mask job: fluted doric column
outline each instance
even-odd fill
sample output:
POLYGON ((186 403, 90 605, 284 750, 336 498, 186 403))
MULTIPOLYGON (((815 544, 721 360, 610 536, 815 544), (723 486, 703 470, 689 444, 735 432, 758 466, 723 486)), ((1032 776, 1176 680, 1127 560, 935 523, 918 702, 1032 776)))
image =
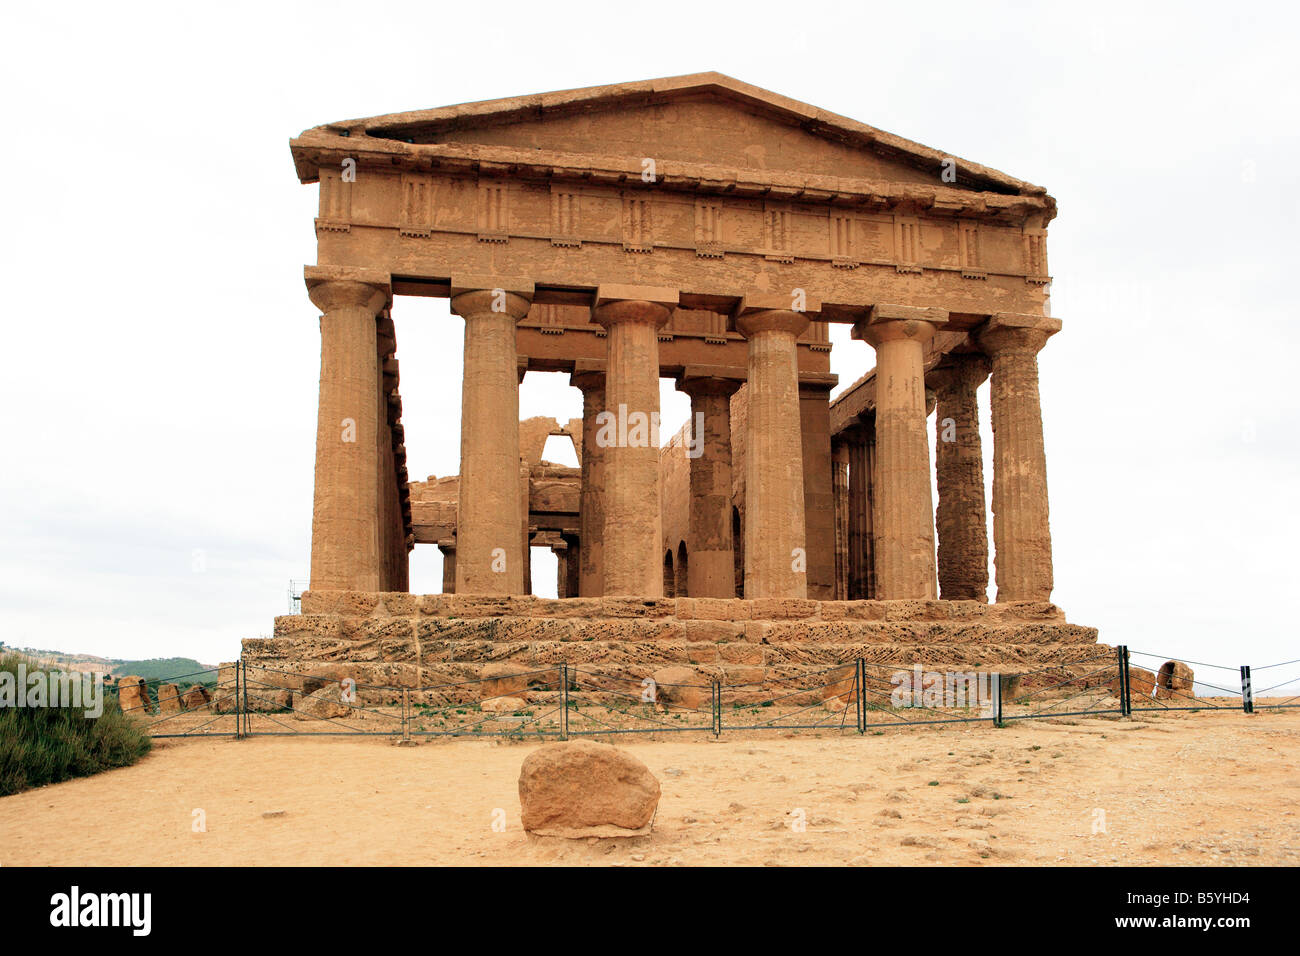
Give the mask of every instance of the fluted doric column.
POLYGON ((605 374, 603 368, 587 367, 580 361, 570 377, 570 385, 581 389, 583 396, 582 447, 581 451, 580 544, 580 562, 578 595, 584 597, 603 595, 604 469, 604 451, 597 439, 598 417, 605 407, 605 374))
POLYGON ((1000 313, 993 315, 978 337, 979 346, 991 357, 991 406, 994 441, 993 513, 997 601, 1048 601, 1053 587, 1053 574, 1045 454, 1038 379, 1037 354, 1050 336, 1061 329, 1061 320, 1034 314, 1000 313))
POLYGON ((437 546, 443 557, 442 593, 446 594, 455 593, 456 573, 456 544, 454 538, 437 540, 437 546))
POLYGON ((389 276, 368 270, 310 266, 304 270, 311 301, 320 309, 321 361, 316 449, 310 585, 312 590, 342 589, 378 592, 381 586, 381 442, 382 373, 377 338, 377 317, 391 297, 389 276))
POLYGON ((953 353, 931 375, 937 394, 935 463, 938 493, 936 512, 939 594, 943 600, 987 600, 988 570, 988 542, 984 477, 976 390, 989 374, 989 360, 979 353, 953 353))
POLYGON ((832 491, 834 507, 834 537, 835 555, 833 600, 848 600, 848 556, 849 492, 848 486, 849 450, 847 442, 838 441, 833 445, 831 462, 832 470, 832 491))
POLYGON ((847 443, 848 475, 848 522, 847 599, 856 600, 875 598, 873 516, 873 483, 875 430, 873 415, 866 423, 859 422, 846 428, 842 433, 847 443))
POLYGON ((677 290, 643 286, 600 286, 591 318, 607 331, 605 410, 600 414, 595 443, 601 448, 604 464, 605 513, 602 540, 605 594, 659 597, 664 593, 660 553, 662 525, 659 498, 659 365, 658 330, 668 323, 677 301, 677 290))
POLYGON ((453 276, 451 310, 465 319, 461 429, 461 458, 457 518, 456 592, 464 594, 525 594, 525 563, 519 551, 521 516, 520 485, 518 370, 516 352, 516 322, 528 313, 533 291, 531 282, 487 276, 453 276))
POLYGON ((924 373, 924 345, 949 318, 945 310, 877 304, 854 328, 853 337, 866 340, 876 349, 876 465, 873 477, 876 597, 882 599, 932 599, 936 596, 933 513, 924 373))
POLYGON ((748 340, 747 409, 745 437, 745 598, 806 598, 807 588, 802 439, 796 339, 809 326, 809 313, 790 309, 791 299, 784 296, 762 296, 743 299, 736 315, 736 328, 748 340))
POLYGON ((690 495, 688 533, 688 553, 686 592, 693 597, 735 598, 735 561, 731 505, 733 483, 730 399, 744 382, 688 367, 676 386, 691 397, 691 445, 688 450, 690 495))

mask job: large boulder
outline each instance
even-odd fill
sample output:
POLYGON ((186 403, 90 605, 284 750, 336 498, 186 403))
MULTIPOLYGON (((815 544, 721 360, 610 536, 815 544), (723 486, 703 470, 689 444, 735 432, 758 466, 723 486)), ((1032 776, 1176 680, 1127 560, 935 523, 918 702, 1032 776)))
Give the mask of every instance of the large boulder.
POLYGON ((523 829, 536 835, 573 838, 638 836, 649 833, 660 796, 660 783, 640 760, 610 745, 584 740, 546 744, 524 759, 518 783, 523 829))
POLYGON ((160 714, 171 714, 181 712, 182 708, 180 691, 178 685, 170 683, 163 683, 158 686, 158 705, 160 714))
POLYGON ((1159 668, 1156 684, 1156 697, 1160 699, 1186 700, 1193 697, 1194 671, 1186 664, 1179 661, 1168 661, 1159 668))
POLYGON ((544 682, 548 675, 536 672, 536 669, 506 661, 498 661, 485 664, 480 671, 480 698, 484 700, 505 696, 520 697, 532 686, 544 682))
MULTIPOLYGON (((1157 684, 1156 674, 1149 670, 1129 665, 1130 700, 1136 700, 1140 697, 1150 697, 1157 684)), ((1118 697, 1120 692, 1120 678, 1117 676, 1109 682, 1108 687, 1112 694, 1118 697)))
POLYGON ((182 704, 186 710, 195 711, 207 710, 211 701, 211 696, 204 685, 195 684, 188 689, 182 698, 182 704))
POLYGON ((481 702, 480 707, 483 712, 498 713, 511 713, 528 708, 528 702, 522 698, 506 696, 486 699, 481 702))
POLYGON ((828 709, 841 709, 854 699, 856 692, 855 665, 848 664, 829 670, 823 677, 825 683, 821 690, 821 697, 828 705, 828 709))
POLYGON ((652 678, 655 685, 655 701, 668 707, 669 705, 694 709, 701 709, 711 706, 712 694, 710 683, 691 667, 677 665, 661 668, 653 673, 652 678))
POLYGON ((342 689, 337 685, 330 685, 306 695, 295 691, 292 696, 292 705, 296 719, 350 717, 360 712, 342 702, 342 689))
POLYGON ((118 696, 121 709, 126 715, 143 717, 151 714, 152 704, 148 687, 143 678, 133 675, 125 675, 118 678, 117 683, 118 696))

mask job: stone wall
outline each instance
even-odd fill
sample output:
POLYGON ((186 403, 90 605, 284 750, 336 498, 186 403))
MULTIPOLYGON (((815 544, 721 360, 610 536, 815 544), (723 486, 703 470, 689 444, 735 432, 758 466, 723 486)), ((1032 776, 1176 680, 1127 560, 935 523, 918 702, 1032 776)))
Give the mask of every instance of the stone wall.
POLYGON ((400 694, 400 688, 420 688, 478 679, 485 664, 504 661, 545 669, 564 663, 606 676, 638 680, 667 665, 681 665, 728 685, 801 677, 862 657, 870 662, 1019 672, 1040 671, 1103 658, 1110 650, 1097 644, 1097 629, 1068 623, 1059 608, 1045 601, 990 605, 973 601, 862 601, 582 598, 561 601, 524 596, 414 595, 404 593, 308 592, 302 596, 303 614, 277 617, 273 638, 243 641, 252 680, 297 691, 301 675, 355 678, 363 692, 381 700, 400 694))

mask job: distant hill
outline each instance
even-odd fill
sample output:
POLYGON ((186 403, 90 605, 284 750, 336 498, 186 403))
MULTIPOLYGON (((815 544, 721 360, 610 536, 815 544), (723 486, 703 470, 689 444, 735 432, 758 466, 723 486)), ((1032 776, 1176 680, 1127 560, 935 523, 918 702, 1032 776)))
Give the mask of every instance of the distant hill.
POLYGON ((111 672, 114 676, 131 675, 139 676, 147 681, 180 678, 179 683, 186 684, 200 683, 215 684, 217 679, 216 669, 190 658, 175 657, 135 661, 121 660, 114 660, 111 672))
POLYGON ((192 658, 178 657, 141 660, 112 659, 86 654, 78 654, 46 649, 8 647, 7 650, 44 666, 62 670, 118 676, 127 675, 139 676, 148 681, 176 679, 184 686, 195 683, 215 684, 217 677, 215 666, 205 665, 192 658))

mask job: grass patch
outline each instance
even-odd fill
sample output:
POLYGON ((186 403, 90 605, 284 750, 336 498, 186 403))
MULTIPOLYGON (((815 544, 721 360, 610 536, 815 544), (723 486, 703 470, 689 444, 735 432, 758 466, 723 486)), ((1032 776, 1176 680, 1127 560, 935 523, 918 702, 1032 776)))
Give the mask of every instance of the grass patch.
MULTIPOLYGON (((149 752, 152 742, 148 735, 120 711, 116 696, 104 690, 103 714, 97 718, 86 718, 82 708, 64 707, 0 707, 0 796, 132 764, 149 752)), ((18 664, 26 663, 29 677, 36 671, 31 662, 16 655, 0 655, 0 671, 9 674, 16 685, 18 664)))

